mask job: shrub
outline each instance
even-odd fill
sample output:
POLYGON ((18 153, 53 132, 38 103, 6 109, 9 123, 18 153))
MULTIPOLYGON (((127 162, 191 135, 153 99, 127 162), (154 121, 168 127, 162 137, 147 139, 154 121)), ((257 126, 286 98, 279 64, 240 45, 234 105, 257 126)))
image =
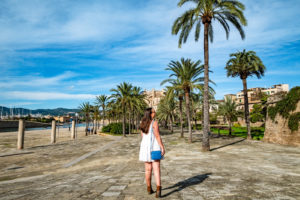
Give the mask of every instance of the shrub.
POLYGON ((291 131, 295 131, 298 130, 300 118, 300 112, 298 112, 293 114, 292 114, 289 119, 288 123, 288 127, 289 127, 291 131))
MULTIPOLYGON (((119 134, 123 134, 123 132, 122 123, 112 123, 108 125, 103 127, 102 130, 102 132, 106 133, 119 134)), ((129 126, 130 125, 126 124, 125 129, 125 133, 128 134, 129 132, 129 126)))
POLYGON ((235 123, 234 122, 233 127, 238 128, 242 127, 241 126, 239 123, 235 123))

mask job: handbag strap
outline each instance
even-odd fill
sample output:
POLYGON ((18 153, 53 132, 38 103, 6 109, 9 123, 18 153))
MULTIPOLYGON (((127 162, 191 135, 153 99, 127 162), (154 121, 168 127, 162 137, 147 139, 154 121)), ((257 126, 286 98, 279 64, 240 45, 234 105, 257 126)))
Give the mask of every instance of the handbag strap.
POLYGON ((152 120, 150 127, 151 128, 150 131, 150 141, 151 139, 150 152, 154 151, 153 150, 153 138, 152 140, 153 132, 153 124, 154 120, 152 120))

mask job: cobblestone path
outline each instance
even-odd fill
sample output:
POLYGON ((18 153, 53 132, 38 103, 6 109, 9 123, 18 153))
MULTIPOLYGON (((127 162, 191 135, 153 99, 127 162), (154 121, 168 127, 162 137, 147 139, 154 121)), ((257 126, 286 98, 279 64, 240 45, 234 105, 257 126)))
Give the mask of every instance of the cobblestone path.
MULTIPOLYGON (((0 161, 9 164, 0 164, 1 178, 7 173, 10 178, 0 180, 0 200, 19 199, 25 200, 30 199, 132 199, 155 199, 154 195, 146 194, 144 175, 144 164, 138 161, 140 135, 132 135, 125 138, 92 135, 74 142, 70 141, 36 148, 26 149, 25 152, 34 152, 30 154, 0 156, 0 161), (10 159, 16 160, 10 163, 10 159)), ((164 135, 163 139, 167 150, 166 157, 162 162, 162 194, 164 199, 222 199, 227 200, 239 199, 243 200, 248 199, 300 199, 300 148, 290 147, 259 142, 249 142, 240 138, 213 138, 210 143, 213 151, 205 153, 201 152, 201 134, 194 134, 194 143, 189 144, 177 134, 164 135)), ((154 177, 152 183, 155 189, 154 177)))

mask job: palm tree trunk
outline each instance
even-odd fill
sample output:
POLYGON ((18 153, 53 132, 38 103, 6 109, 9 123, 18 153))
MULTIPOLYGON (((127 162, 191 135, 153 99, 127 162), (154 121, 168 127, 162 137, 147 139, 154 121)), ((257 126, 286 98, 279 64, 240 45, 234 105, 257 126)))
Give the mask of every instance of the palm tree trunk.
POLYGON ((89 121, 88 123, 88 117, 86 115, 86 130, 85 128, 86 137, 88 134, 88 125, 89 121))
POLYGON ((233 135, 232 134, 232 124, 230 120, 228 120, 229 124, 229 136, 233 135))
POLYGON ((129 129, 129 136, 131 133, 131 112, 129 108, 128 118, 129 117, 128 121, 129 129))
POLYGON ((191 123, 190 108, 190 103, 189 96, 189 92, 187 89, 185 92, 186 111, 188 123, 189 137, 189 143, 192 143, 192 130, 191 123))
POLYGON ((173 132, 173 124, 172 117, 171 115, 169 119, 170 123, 170 130, 172 134, 173 132))
POLYGON ((182 104, 183 98, 181 97, 179 97, 179 104, 180 118, 180 123, 181 137, 182 139, 184 136, 183 128, 183 124, 182 109, 182 104))
POLYGON ((126 118, 125 105, 124 104, 122 105, 123 109, 122 107, 123 111, 123 116, 122 127, 123 131, 122 129, 123 133, 123 136, 126 137, 125 132, 126 134, 125 130, 126 132, 125 128, 127 127, 125 127, 126 123, 126 118))
POLYGON ((208 103, 209 97, 208 85, 209 79, 209 55, 208 36, 208 32, 209 24, 207 21, 204 25, 204 61, 205 59, 204 68, 204 100, 203 105, 204 103, 203 118, 203 123, 204 121, 203 128, 203 134, 202 151, 208 151, 210 150, 209 135, 208 137, 209 127, 209 101, 208 103))
POLYGON ((245 115, 245 119, 247 127, 247 139, 250 140, 252 139, 251 134, 251 130, 249 116, 249 111, 248 98, 247 85, 246 78, 245 78, 241 80, 243 81, 243 86, 244 100, 244 105, 245 115))
POLYGON ((105 122, 105 105, 104 104, 102 105, 103 109, 103 125, 101 126, 104 126, 105 122))

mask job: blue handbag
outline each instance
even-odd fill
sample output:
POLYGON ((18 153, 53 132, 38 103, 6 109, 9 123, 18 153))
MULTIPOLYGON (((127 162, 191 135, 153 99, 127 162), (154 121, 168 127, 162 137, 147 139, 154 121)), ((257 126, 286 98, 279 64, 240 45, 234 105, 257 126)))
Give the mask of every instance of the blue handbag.
POLYGON ((151 154, 151 159, 154 160, 161 160, 162 158, 161 151, 152 151, 151 154))
MULTIPOLYGON (((152 137, 153 133, 151 131, 151 159, 154 160, 159 160, 163 159, 163 156, 161 155, 161 151, 154 151, 152 150, 153 146, 153 142, 152 137)), ((153 121, 151 124, 152 129, 153 129, 152 125, 153 121)))

